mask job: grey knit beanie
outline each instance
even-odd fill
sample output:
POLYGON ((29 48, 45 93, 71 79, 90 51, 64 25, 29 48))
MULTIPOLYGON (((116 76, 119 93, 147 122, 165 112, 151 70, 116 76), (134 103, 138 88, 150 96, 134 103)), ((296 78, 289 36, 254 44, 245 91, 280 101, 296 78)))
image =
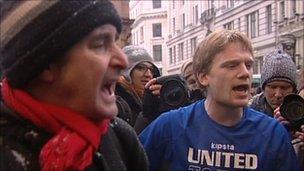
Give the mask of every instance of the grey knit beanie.
POLYGON ((157 71, 157 73, 155 73, 154 77, 156 77, 160 76, 158 68, 153 64, 151 55, 147 52, 147 50, 141 47, 133 45, 128 45, 123 48, 124 53, 126 54, 129 61, 129 64, 123 74, 127 81, 131 82, 131 73, 135 66, 140 63, 145 62, 149 62, 154 68, 155 66, 155 71, 157 71))
POLYGON ((270 82, 279 80, 280 81, 285 81, 290 83, 294 87, 294 91, 296 91, 296 66, 289 55, 285 53, 281 50, 277 50, 275 51, 270 53, 265 56, 262 70, 261 75, 261 81, 262 89, 264 89, 266 84, 270 82))

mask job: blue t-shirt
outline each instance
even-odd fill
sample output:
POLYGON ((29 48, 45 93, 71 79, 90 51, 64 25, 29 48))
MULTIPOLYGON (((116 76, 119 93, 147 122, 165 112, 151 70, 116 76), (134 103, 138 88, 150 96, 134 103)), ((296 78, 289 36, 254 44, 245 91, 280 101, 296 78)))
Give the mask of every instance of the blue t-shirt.
POLYGON ((297 160, 289 135, 283 126, 274 119, 250 108, 244 108, 244 114, 241 121, 237 125, 230 127, 221 125, 212 120, 207 113, 204 106, 204 99, 186 107, 164 113, 155 120, 141 133, 139 137, 147 153, 150 163, 150 170, 159 170, 161 166, 164 162, 169 164, 171 170, 191 170, 195 171, 208 170, 280 170, 299 170, 299 166, 297 160))

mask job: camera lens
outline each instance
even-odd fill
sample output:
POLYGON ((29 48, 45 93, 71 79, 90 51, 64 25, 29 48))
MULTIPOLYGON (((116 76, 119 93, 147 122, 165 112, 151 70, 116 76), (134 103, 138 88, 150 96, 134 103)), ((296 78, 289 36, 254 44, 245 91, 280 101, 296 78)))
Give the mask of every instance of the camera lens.
POLYGON ((301 118, 302 117, 303 117, 304 112, 304 108, 302 104, 295 102, 290 102, 288 106, 287 105, 285 110, 284 110, 287 115, 287 116, 289 119, 290 120, 296 120, 301 118))
POLYGON ((290 121, 293 121, 298 120, 304 117, 304 102, 303 98, 295 94, 290 94, 285 97, 283 103, 280 108, 280 111, 283 117, 290 121))
POLYGON ((162 97, 161 97, 167 105, 174 107, 175 106, 180 106, 184 104, 187 100, 187 92, 183 84, 175 80, 172 80, 168 81, 162 86, 161 91, 160 93, 162 97))

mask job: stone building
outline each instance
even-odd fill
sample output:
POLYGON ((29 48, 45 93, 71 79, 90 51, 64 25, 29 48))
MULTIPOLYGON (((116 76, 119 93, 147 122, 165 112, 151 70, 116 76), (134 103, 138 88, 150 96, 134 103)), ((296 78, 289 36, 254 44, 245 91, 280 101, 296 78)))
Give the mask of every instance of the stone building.
POLYGON ((191 59, 199 42, 208 34, 214 30, 219 28, 234 29, 239 30, 247 34, 250 38, 253 44, 255 61, 254 68, 254 74, 259 74, 261 70, 264 55, 277 48, 282 48, 287 52, 291 54, 298 68, 303 67, 304 50, 304 2, 299 0, 203 0, 193 0, 189 1, 185 0, 176 0, 168 1, 154 0, 148 1, 130 0, 130 18, 135 20, 132 26, 132 43, 146 47, 152 54, 157 53, 153 48, 155 38, 148 35, 153 33, 153 23, 161 21, 161 29, 163 34, 158 38, 165 41, 160 41, 162 49, 162 62, 163 74, 172 74, 179 73, 181 65, 186 61, 191 59), (162 19, 156 18, 155 15, 163 11, 162 19), (155 9, 153 4, 160 4, 161 9, 155 9))

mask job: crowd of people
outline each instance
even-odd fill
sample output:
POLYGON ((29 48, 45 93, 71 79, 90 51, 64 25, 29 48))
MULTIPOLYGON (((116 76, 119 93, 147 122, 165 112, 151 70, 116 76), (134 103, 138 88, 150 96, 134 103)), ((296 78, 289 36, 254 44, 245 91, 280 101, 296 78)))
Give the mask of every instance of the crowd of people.
POLYGON ((157 115, 160 106, 150 104, 159 104, 162 86, 157 80, 161 75, 150 54, 144 47, 129 45, 121 48, 116 43, 122 30, 122 21, 110 0, 78 1, 68 1, 62 0, 41 2, 29 1, 21 1, 10 9, 1 19, 1 75, 0 170, 7 170, 304 170, 304 124, 291 127, 294 122, 285 117, 281 106, 290 94, 298 94, 297 98, 303 101, 304 87, 304 68, 300 73, 300 79, 297 78, 297 68, 289 55, 280 49, 270 52, 265 56, 261 76, 261 92, 252 97, 250 93, 252 81, 254 57, 253 48, 249 38, 242 32, 222 29, 216 30, 201 41, 192 59, 183 64, 180 75, 188 91, 201 94, 200 98, 186 105, 157 115))

